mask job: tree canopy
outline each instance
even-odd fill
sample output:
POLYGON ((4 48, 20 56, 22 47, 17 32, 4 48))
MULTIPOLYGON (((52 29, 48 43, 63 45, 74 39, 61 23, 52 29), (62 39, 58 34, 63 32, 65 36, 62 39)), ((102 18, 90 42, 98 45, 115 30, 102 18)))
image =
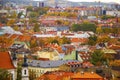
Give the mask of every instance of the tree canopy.
POLYGON ((91 63, 98 66, 102 65, 105 61, 104 57, 104 53, 100 50, 96 50, 92 53, 91 58, 91 63))
POLYGON ((115 16, 105 15, 104 15, 100 18, 104 20, 115 18, 115 16))
POLYGON ((88 45, 92 45, 91 46, 96 44, 98 39, 98 37, 94 35, 95 36, 91 36, 87 39, 90 39, 88 41, 88 45))
POLYGON ((39 24, 37 22, 34 26, 33 30, 35 31, 33 32, 39 32, 40 31, 39 24))
POLYGON ((81 24, 73 24, 71 28, 71 30, 76 32, 79 31, 91 31, 96 32, 96 30, 97 26, 93 23, 87 22, 85 22, 81 24))
POLYGON ((1 69, 0 70, 0 80, 11 80, 11 76, 9 72, 7 70, 1 69))

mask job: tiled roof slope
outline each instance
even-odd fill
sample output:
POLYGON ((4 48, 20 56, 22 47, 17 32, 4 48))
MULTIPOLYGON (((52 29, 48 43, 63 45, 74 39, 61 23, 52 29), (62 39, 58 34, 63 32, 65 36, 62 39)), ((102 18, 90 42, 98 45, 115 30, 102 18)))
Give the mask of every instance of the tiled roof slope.
POLYGON ((86 72, 82 73, 77 73, 73 76, 72 77, 73 80, 75 79, 76 80, 76 79, 79 80, 77 79, 82 80, 89 80, 87 79, 94 80, 103 80, 103 78, 97 74, 95 73, 86 72))
POLYGON ((14 69, 15 68, 12 62, 9 52, 0 52, 0 68, 5 69, 14 69))

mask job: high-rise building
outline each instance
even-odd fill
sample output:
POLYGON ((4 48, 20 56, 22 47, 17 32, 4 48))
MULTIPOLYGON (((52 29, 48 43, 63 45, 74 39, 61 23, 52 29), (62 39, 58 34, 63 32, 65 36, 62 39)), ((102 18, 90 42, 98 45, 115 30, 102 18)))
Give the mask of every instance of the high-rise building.
POLYGON ((44 2, 38 2, 37 5, 37 7, 44 7, 44 2))

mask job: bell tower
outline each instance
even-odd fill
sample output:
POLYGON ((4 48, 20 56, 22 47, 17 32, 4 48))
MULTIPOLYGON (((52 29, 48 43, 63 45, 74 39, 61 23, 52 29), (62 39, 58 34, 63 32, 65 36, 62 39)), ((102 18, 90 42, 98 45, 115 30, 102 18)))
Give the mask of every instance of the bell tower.
POLYGON ((17 60, 16 53, 13 53, 13 57, 12 58, 14 66, 17 68, 17 60))
POLYGON ((28 69, 27 58, 25 54, 24 57, 24 61, 22 65, 22 80, 29 80, 29 73, 28 69))

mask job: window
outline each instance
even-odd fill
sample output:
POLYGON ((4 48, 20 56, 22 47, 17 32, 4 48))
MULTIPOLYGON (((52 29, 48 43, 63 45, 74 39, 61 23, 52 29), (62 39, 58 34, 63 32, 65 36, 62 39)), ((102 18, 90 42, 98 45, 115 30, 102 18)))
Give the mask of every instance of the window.
POLYGON ((26 75, 26 70, 24 70, 24 74, 26 75))

